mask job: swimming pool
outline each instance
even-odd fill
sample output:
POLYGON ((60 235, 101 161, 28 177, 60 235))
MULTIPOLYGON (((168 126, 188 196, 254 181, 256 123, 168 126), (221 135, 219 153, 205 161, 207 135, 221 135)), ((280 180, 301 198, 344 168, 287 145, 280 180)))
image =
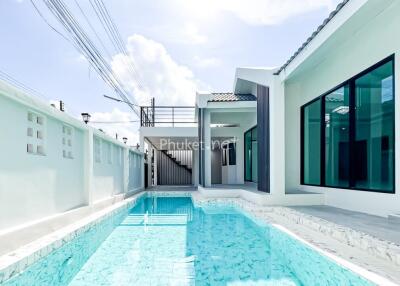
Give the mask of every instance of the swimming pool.
POLYGON ((342 267, 281 231, 269 225, 257 223, 235 208, 217 205, 205 208, 195 207, 190 197, 169 197, 143 196, 133 208, 108 218, 31 266, 26 270, 5 283, 5 285, 69 285, 73 286, 88 285, 288 285, 374 285, 349 270, 342 267))

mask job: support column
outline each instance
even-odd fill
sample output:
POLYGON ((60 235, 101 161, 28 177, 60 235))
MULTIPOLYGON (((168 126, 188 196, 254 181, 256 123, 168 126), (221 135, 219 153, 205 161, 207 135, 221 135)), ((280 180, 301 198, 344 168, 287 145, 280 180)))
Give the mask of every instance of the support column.
POLYGON ((199 151, 195 149, 192 152, 192 182, 193 186, 198 186, 199 184, 199 170, 198 165, 199 155, 199 151))
POLYGON ((269 107, 270 137, 270 191, 271 195, 282 197, 285 196, 285 124, 285 108, 284 85, 276 78, 274 84, 269 89, 269 107))
POLYGON ((123 160, 122 164, 123 168, 123 191, 125 194, 129 192, 129 148, 125 147, 123 149, 122 147, 123 156, 123 160))
POLYGON ((148 187, 151 187, 152 185, 152 156, 153 146, 150 144, 148 144, 148 151, 147 164, 148 162, 147 169, 148 167, 147 177, 148 187))
POLYGON ((269 112, 269 88, 265 86, 257 85, 257 127, 258 159, 257 163, 258 165, 258 190, 269 193, 270 191, 270 137, 269 128, 270 124, 269 119, 270 119, 269 112))
POLYGON ((156 149, 154 149, 154 186, 157 186, 158 184, 157 178, 158 176, 158 150, 156 149))
POLYGON ((84 168, 85 172, 84 179, 85 197, 87 205, 89 205, 89 206, 93 204, 93 169, 94 157, 93 134, 93 130, 90 128, 88 128, 86 134, 86 139, 84 145, 84 159, 85 157, 84 164, 84 168))
POLYGON ((204 127, 204 181, 205 187, 210 187, 211 185, 211 138, 210 117, 210 111, 207 109, 205 109, 204 112, 203 129, 204 127))
POLYGON ((141 158, 140 163, 141 169, 140 167, 141 173, 140 177, 141 183, 141 188, 144 189, 145 187, 144 177, 145 173, 144 164, 145 164, 144 155, 145 149, 144 142, 145 144, 144 136, 140 134, 139 143, 139 151, 143 154, 141 158))
POLYGON ((240 131, 236 133, 235 139, 236 145, 236 183, 239 184, 244 184, 244 155, 243 157, 244 151, 244 131, 240 130, 240 131))

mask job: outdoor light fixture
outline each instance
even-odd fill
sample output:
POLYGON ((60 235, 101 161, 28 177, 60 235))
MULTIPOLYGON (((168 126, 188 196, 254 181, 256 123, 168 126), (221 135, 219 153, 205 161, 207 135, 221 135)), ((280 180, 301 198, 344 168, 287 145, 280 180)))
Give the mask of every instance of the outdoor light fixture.
POLYGON ((81 113, 82 118, 83 120, 86 124, 90 121, 91 115, 88 113, 81 113))
POLYGON ((127 144, 128 138, 126 137, 121 138, 123 139, 124 144, 127 144))

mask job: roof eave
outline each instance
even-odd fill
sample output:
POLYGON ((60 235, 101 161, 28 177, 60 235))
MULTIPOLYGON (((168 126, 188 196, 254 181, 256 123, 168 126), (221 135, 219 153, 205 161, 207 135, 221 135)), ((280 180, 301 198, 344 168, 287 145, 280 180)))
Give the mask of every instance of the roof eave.
POLYGON ((286 63, 275 72, 275 75, 279 75, 283 81, 286 79, 309 57, 334 33, 369 0, 343 0, 329 16, 306 41, 292 56, 286 63))

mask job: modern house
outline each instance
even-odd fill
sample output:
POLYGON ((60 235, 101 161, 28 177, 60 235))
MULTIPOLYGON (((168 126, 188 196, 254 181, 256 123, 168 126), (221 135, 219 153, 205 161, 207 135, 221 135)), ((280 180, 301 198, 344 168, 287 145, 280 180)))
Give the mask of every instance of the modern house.
MULTIPOLYGON (((275 68, 237 68, 231 92, 197 92, 194 106, 157 106, 154 101, 140 108, 140 146, 128 146, 126 138, 122 142, 91 126, 88 113, 82 113, 84 122, 31 95, 31 90, 0 81, 0 260, 0 285, 320 285, 400 285, 400 196, 398 188, 400 184, 400 144, 396 144, 400 126, 399 80, 400 28, 400 0, 344 0, 283 66, 275 68)), ((48 1, 61 6, 63 1, 48 1)))
POLYGON ((400 40, 398 33, 400 26, 400 2, 395 0, 346 0, 341 3, 283 66, 276 68, 237 68, 232 93, 196 93, 196 107, 143 107, 140 134, 142 146, 147 143, 152 164, 148 165, 147 177, 149 185, 176 184, 191 184, 199 187, 200 191, 207 195, 239 196, 261 204, 324 204, 384 216, 400 214, 400 195, 396 188, 400 183, 400 170, 394 167, 399 160, 399 144, 395 144, 399 128, 399 104, 394 95, 399 93, 399 65, 400 40), (166 182, 165 177, 174 178, 166 182))

